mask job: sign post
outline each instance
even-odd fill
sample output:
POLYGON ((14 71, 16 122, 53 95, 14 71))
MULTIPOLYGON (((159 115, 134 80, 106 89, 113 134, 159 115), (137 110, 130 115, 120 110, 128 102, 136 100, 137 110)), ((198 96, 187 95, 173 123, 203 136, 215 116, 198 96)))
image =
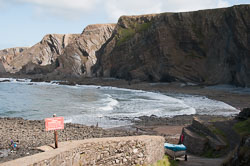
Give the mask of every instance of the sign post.
MULTIPOLYGON (((58 148, 58 134, 57 130, 54 130, 54 136, 55 144, 55 148, 58 148)), ((56 114, 54 114, 53 117, 56 117, 56 114)))
POLYGON ((55 148, 58 148, 58 134, 57 130, 62 129, 64 129, 64 118, 62 117, 56 117, 56 113, 55 115, 54 113, 53 118, 47 118, 45 119, 45 123, 46 131, 54 130, 54 136, 55 144, 55 148))

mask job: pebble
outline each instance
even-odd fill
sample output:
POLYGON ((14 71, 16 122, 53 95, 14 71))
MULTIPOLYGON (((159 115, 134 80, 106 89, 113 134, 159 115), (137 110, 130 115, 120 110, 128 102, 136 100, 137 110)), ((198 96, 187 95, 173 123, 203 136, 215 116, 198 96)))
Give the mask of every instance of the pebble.
MULTIPOLYGON (((10 145, 10 141, 18 142, 18 149, 11 154, 11 157, 7 156, 7 153, 0 153, 1 158, 0 163, 26 156, 41 152, 35 149, 35 147, 39 147, 44 145, 53 144, 54 142, 54 131, 45 131, 45 126, 43 120, 25 120, 21 118, 0 118, 0 124, 1 128, 0 133, 0 147, 7 150, 11 148, 10 145)), ((82 140, 88 138, 114 137, 118 136, 119 137, 133 135, 138 135, 137 133, 117 130, 105 130, 101 128, 97 127, 91 127, 83 125, 66 123, 64 130, 58 130, 58 136, 59 142, 74 140, 82 140)), ((109 154, 109 151, 107 151, 101 156, 103 157, 109 154)))

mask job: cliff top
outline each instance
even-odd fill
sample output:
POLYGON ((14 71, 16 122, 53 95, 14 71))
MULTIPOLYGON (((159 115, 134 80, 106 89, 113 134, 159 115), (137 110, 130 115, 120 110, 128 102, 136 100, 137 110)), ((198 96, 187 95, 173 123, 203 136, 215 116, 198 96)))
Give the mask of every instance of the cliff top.
POLYGON ((158 16, 164 14, 171 14, 186 13, 190 13, 199 12, 206 11, 204 12, 208 11, 223 10, 223 9, 225 10, 229 8, 235 8, 250 7, 250 4, 242 4, 240 5, 236 5, 229 7, 218 8, 208 9, 195 10, 191 11, 179 12, 170 12, 154 13, 150 14, 134 15, 123 15, 118 19, 120 20, 122 18, 127 18, 125 17, 134 18, 149 17, 153 17, 158 16))
POLYGON ((97 30, 102 28, 109 27, 113 28, 117 25, 113 23, 108 23, 110 24, 91 24, 86 26, 83 31, 82 34, 85 32, 89 32, 97 30))

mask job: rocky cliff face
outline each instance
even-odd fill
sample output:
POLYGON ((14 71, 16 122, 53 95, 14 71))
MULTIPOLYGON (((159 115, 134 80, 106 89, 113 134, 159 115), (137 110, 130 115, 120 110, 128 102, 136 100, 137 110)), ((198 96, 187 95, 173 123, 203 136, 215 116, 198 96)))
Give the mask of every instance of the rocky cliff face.
POLYGON ((4 70, 9 71, 15 70, 16 69, 12 66, 11 65, 12 61, 19 56, 22 56, 22 53, 28 49, 27 47, 18 47, 16 48, 10 48, 2 50, 0 50, 0 59, 1 63, 0 64, 4 70))
POLYGON ((115 24, 98 24, 87 26, 81 34, 69 34, 65 35, 57 34, 50 34, 45 36, 42 41, 33 46, 29 48, 14 48, 2 50, 0 52, 0 60, 2 60, 5 71, 11 73, 21 72, 23 74, 46 74, 54 72, 58 72, 62 75, 71 76, 71 75, 80 76, 91 76, 91 68, 96 62, 96 57, 95 53, 110 37, 115 27, 115 24))
POLYGON ((59 57, 59 61, 60 67, 57 69, 62 73, 67 75, 84 76, 88 76, 88 77, 92 75, 91 71, 91 67, 95 64, 97 59, 96 58, 95 52, 100 49, 100 48, 110 37, 115 27, 115 24, 98 24, 96 25, 90 25, 85 28, 81 35, 77 38, 70 44, 66 47, 64 53, 59 57))
POLYGON ((52 64, 56 60, 59 55, 63 53, 63 49, 73 40, 80 35, 74 34, 49 34, 44 37, 40 42, 33 46, 29 48, 14 48, 2 50, 0 52, 0 58, 2 57, 3 64, 5 68, 6 72, 13 73, 15 73, 21 70, 25 65, 27 70, 30 67, 27 67, 33 64, 33 65, 44 66, 52 64))
POLYGON ((6 72, 2 62, 0 59, 0 74, 3 73, 5 73, 6 72))
POLYGON ((93 71, 99 76, 156 81, 172 81, 176 80, 204 84, 208 84, 229 83, 244 86, 250 86, 250 5, 241 5, 228 8, 179 13, 166 13, 154 15, 132 16, 128 17, 124 16, 120 18, 112 36, 104 45, 98 53, 98 61, 93 71))

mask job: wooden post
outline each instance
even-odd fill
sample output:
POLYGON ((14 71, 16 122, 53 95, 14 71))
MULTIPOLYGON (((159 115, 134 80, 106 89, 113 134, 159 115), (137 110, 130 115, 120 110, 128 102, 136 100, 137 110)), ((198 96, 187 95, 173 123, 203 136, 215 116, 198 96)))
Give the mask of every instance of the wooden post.
MULTIPOLYGON (((58 148, 58 134, 57 130, 54 130, 54 136, 55 144, 55 148, 58 148)), ((54 114, 53 117, 56 117, 56 114, 54 114)))

